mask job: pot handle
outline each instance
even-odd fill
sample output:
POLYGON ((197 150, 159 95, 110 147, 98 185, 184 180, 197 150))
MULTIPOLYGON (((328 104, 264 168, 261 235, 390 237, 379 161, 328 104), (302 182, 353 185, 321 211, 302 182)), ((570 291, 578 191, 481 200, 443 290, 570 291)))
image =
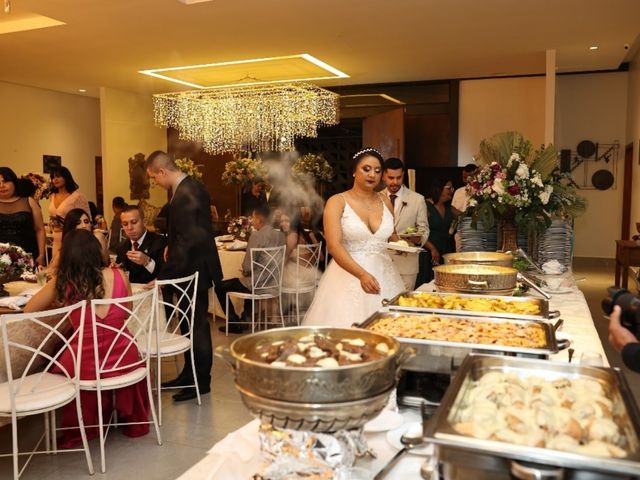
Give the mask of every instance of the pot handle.
POLYGON ((526 462, 513 460, 510 463, 510 472, 514 478, 522 480, 561 480, 564 478, 565 468, 542 465, 538 465, 530 462, 526 462))
POLYGON ((483 287, 488 288, 488 282, 485 280, 480 281, 476 280, 467 279, 467 283, 472 287, 470 288, 476 289, 479 287, 483 287))
POLYGON ((231 354, 228 346, 220 345, 215 349, 215 356, 219 358, 229 365, 234 374, 236 374, 236 366, 234 358, 231 354))
POLYGON ((553 329, 554 333, 558 331, 561 327, 563 325, 564 321, 563 319, 559 319, 553 326, 553 329))
POLYGON ((412 347, 403 347, 400 351, 396 360, 396 380, 398 382, 401 369, 404 364, 405 364, 416 355, 416 349, 412 347))
POLYGON ((555 319, 560 317, 561 313, 559 310, 552 310, 554 311, 549 311, 548 315, 548 319, 555 319))
POLYGON ((381 303, 383 307, 386 307, 392 302, 388 299, 383 299, 381 302, 381 303))

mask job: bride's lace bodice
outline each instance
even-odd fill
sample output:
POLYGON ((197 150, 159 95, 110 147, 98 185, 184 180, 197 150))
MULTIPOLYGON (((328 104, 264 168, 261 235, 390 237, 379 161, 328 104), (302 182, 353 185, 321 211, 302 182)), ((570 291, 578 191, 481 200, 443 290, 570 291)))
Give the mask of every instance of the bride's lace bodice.
POLYGON ((372 233, 369 228, 357 214, 345 199, 345 205, 341 219, 342 234, 344 247, 348 251, 350 255, 365 253, 381 253, 386 252, 386 248, 385 244, 393 233, 393 217, 391 213, 384 204, 381 224, 376 232, 372 233))

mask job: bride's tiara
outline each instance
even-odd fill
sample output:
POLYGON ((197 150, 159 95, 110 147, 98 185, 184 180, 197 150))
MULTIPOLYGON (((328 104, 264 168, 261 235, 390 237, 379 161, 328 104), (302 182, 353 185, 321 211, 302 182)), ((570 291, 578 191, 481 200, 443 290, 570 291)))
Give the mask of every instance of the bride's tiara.
POLYGON ((354 154, 352 158, 355 159, 360 156, 367 153, 373 153, 381 157, 382 157, 382 155, 377 149, 373 148, 365 148, 361 150, 354 154))

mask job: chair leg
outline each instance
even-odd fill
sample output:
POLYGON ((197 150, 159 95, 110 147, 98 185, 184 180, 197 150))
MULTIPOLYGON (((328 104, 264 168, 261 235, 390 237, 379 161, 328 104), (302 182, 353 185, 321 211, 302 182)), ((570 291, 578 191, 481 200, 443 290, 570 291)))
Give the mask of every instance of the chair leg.
POLYGON ((12 449, 13 471, 13 476, 14 480, 18 480, 20 475, 18 458, 19 460, 18 444, 17 421, 17 417, 12 417, 12 449))
POLYGON ((255 299, 252 298, 251 302, 252 306, 252 333, 255 333, 255 311, 256 313, 255 304, 255 299))
MULTIPOLYGON (((80 399, 80 395, 79 391, 76 395, 76 405, 78 420, 78 424, 80 431, 83 447, 85 454, 87 465, 90 475, 94 475, 94 469, 90 451, 87 439, 86 434, 82 412, 80 399)), ((54 443, 55 441, 55 428, 53 431, 54 443)), ((55 412, 51 412, 54 414, 54 420, 55 418, 55 412)), ((55 420, 51 423, 55 424, 55 420)))
POLYGON ((162 425, 162 410, 161 403, 162 405, 161 392, 161 357, 159 353, 157 353, 157 362, 156 375, 157 397, 158 421, 159 425, 162 425))
POLYGON ((104 444, 105 444, 103 421, 102 393, 99 388, 96 393, 97 393, 98 415, 99 439, 100 443, 101 465, 101 472, 105 473, 106 469, 105 452, 104 444))
POLYGON ((192 344, 190 349, 190 353, 192 368, 193 375, 196 392, 198 405, 201 405, 201 400, 199 387, 199 383, 196 373, 195 375, 196 370, 194 356, 193 348, 193 344, 192 344))
POLYGON ((296 290, 296 321, 299 327, 300 323, 300 314, 299 307, 300 301, 299 292, 300 291, 296 290))
POLYGON ((151 380, 149 372, 147 372, 146 379, 151 414, 154 427, 155 427, 158 445, 162 445, 162 440, 159 428, 158 419, 156 412, 153 398, 153 394, 151 384, 151 380))
POLYGON ((48 411, 43 414, 44 418, 45 440, 45 449, 50 452, 52 451, 51 444, 51 429, 49 419, 50 421, 50 412, 48 411))
POLYGON ((281 296, 277 298, 280 314, 281 324, 283 328, 285 327, 285 323, 284 318, 282 307, 282 301, 281 296))
POLYGON ((229 330, 229 301, 230 301, 228 293, 227 293, 225 297, 225 335, 228 336, 229 330))

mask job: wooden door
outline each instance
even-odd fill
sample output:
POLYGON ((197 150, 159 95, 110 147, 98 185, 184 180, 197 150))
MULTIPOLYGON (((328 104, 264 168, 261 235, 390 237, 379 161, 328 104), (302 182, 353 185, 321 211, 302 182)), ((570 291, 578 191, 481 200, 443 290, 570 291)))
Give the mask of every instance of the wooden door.
POLYGON ((404 125, 404 108, 400 108, 371 116, 364 119, 362 135, 363 141, 363 147, 372 147, 378 149, 382 154, 384 158, 395 157, 399 158, 404 161, 405 152, 404 125))
POLYGON ((102 160, 102 156, 96 156, 95 159, 96 199, 96 206, 99 213, 104 214, 103 197, 104 196, 103 189, 103 181, 102 160))

